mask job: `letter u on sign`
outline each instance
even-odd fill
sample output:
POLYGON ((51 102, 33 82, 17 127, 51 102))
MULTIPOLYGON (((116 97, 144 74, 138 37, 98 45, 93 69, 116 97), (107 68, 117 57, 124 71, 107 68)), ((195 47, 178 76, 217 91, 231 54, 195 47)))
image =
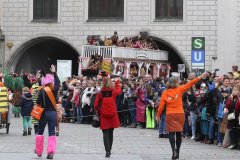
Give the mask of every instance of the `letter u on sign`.
POLYGON ((194 52, 194 60, 197 61, 201 61, 202 59, 202 52, 194 52))

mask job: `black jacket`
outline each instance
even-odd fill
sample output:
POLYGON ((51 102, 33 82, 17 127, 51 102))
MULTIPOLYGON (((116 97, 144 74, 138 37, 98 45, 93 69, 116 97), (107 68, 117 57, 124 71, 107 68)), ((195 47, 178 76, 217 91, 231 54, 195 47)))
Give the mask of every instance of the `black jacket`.
POLYGON ((221 91, 216 88, 212 90, 208 93, 208 102, 207 109, 207 113, 214 117, 216 117, 217 110, 220 102, 221 104, 223 101, 223 99, 221 91))
POLYGON ((29 93, 25 93, 27 94, 22 95, 20 100, 21 114, 23 116, 30 116, 30 114, 33 108, 34 104, 32 99, 32 95, 29 93))
MULTIPOLYGON (((51 102, 50 99, 47 94, 44 90, 43 87, 39 93, 38 98, 36 103, 40 105, 44 108, 44 111, 55 111, 54 107, 51 102), (43 94, 45 98, 45 104, 44 106, 43 98, 43 94)), ((57 97, 58 91, 60 87, 60 81, 56 73, 54 73, 54 89, 53 93, 56 100, 57 103, 57 97)))

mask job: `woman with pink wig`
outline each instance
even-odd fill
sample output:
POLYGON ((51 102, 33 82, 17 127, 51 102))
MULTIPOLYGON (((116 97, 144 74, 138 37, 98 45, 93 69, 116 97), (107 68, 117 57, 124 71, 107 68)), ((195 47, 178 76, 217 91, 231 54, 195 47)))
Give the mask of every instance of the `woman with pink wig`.
POLYGON ((55 99, 57 103, 57 94, 60 86, 60 82, 58 77, 56 73, 55 66, 51 65, 50 71, 51 69, 52 74, 46 74, 42 79, 42 85, 43 87, 39 92, 38 98, 36 103, 40 105, 44 108, 41 118, 39 122, 38 135, 36 135, 36 138, 35 153, 39 156, 37 157, 41 157, 43 152, 44 144, 44 138, 43 134, 47 123, 48 125, 48 131, 49 133, 47 151, 47 159, 53 159, 53 155, 55 154, 56 150, 56 140, 55 131, 57 120, 57 113, 53 105, 44 88, 50 88, 55 98, 55 99))

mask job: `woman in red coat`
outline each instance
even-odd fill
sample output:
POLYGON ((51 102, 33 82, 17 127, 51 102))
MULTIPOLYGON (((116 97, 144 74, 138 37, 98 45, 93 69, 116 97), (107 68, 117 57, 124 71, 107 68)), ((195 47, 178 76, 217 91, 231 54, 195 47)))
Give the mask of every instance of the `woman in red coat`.
POLYGON ((117 112, 116 101, 116 96, 120 94, 121 94, 122 91, 117 78, 115 81, 115 88, 112 84, 111 79, 107 77, 104 77, 102 81, 102 86, 100 93, 97 94, 94 104, 95 111, 100 114, 100 129, 101 129, 103 133, 103 137, 106 154, 106 157, 110 158, 113 140, 113 132, 114 128, 116 128, 120 127, 120 124, 117 112))

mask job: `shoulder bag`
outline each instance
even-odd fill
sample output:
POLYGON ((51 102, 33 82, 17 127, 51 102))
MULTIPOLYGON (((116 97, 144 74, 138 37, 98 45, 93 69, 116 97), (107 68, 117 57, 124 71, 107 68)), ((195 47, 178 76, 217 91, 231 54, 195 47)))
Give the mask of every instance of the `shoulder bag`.
POLYGON ((235 118, 235 109, 234 112, 229 114, 228 115, 227 119, 230 120, 234 120, 235 118))

